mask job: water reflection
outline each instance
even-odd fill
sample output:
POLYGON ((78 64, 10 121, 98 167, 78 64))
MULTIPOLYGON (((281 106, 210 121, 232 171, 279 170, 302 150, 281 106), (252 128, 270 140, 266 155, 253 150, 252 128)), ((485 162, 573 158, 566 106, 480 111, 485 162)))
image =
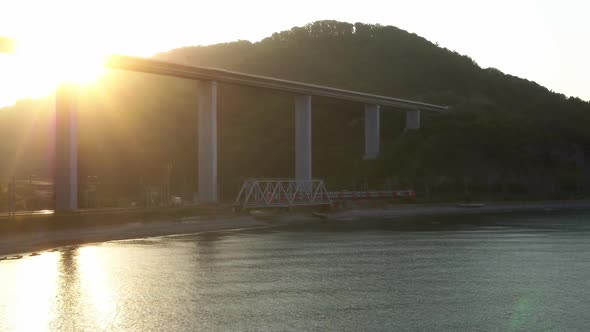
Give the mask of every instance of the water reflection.
POLYGON ((99 254, 97 246, 86 246, 82 247, 70 247, 60 252, 59 265, 59 279, 54 318, 49 326, 50 330, 61 331, 71 331, 90 330, 94 331, 108 329, 115 321, 116 314, 113 290, 106 277, 104 264, 99 254))
POLYGON ((0 266, 0 330, 33 331, 45 331, 51 319, 53 311, 56 306, 55 299, 57 292, 58 268, 57 270, 58 258, 57 253, 47 253, 34 257, 30 257, 17 261, 4 262, 0 266), (11 319, 2 319, 9 316, 11 319))
POLYGON ((101 255, 97 246, 86 247, 80 248, 78 257, 80 281, 82 286, 82 296, 86 301, 86 309, 93 318, 93 330, 104 330, 116 326, 117 322, 117 309, 115 301, 116 295, 111 282, 107 276, 106 268, 108 268, 108 259, 116 259, 116 257, 107 258, 101 255))
POLYGON ((56 331, 71 331, 80 330, 81 326, 79 325, 80 319, 80 288, 77 257, 78 247, 69 247, 60 252, 55 253, 59 255, 58 266, 59 275, 58 292, 56 297, 55 314, 49 328, 56 331))
POLYGON ((117 314, 114 291, 105 271, 105 258, 100 255, 97 246, 68 247, 59 252, 47 252, 35 257, 27 257, 18 261, 5 261, 0 266, 0 331, 78 331, 82 330, 93 331, 111 329, 116 322, 117 314))

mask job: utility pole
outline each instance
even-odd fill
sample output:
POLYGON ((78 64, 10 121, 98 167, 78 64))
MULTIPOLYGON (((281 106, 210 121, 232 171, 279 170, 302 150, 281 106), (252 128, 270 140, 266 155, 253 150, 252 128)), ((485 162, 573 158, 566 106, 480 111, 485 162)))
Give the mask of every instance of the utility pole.
POLYGON ((16 207, 15 208, 16 194, 16 182, 14 177, 9 181, 8 186, 8 216, 9 220, 14 218, 16 213, 15 211, 16 207))
POLYGON ((168 162, 166 163, 165 163, 163 168, 164 172, 163 185, 163 191, 162 198, 164 206, 166 206, 170 205, 171 201, 171 177, 172 163, 168 162))

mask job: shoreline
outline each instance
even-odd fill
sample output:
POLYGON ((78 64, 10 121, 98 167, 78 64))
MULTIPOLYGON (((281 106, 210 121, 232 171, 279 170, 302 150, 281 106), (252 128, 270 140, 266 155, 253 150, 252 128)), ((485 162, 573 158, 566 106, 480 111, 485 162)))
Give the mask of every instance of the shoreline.
POLYGON ((309 214, 291 214, 278 216, 271 221, 260 220, 248 215, 195 216, 191 217, 171 218, 155 221, 135 221, 131 218, 124 222, 116 224, 101 224, 97 222, 96 226, 41 231, 36 232, 26 231, 0 234, 0 257, 41 251, 68 246, 122 240, 177 235, 182 235, 217 232, 234 232, 248 230, 274 228, 296 224, 320 222, 356 222, 363 219, 389 219, 446 215, 485 214, 527 212, 554 211, 590 210, 590 201, 553 201, 509 203, 488 203, 479 207, 460 207, 455 204, 421 204, 398 206, 386 208, 356 208, 336 211, 327 214, 325 219, 314 217, 309 214))
MULTIPOLYGON (((342 212, 346 217, 359 218, 386 218, 409 217, 448 215, 458 214, 462 215, 467 214, 515 213, 520 212, 550 211, 573 210, 590 210, 590 200, 580 200, 576 201, 550 201, 528 202, 482 202, 483 205, 479 207, 461 207, 459 203, 423 204, 419 204, 400 206, 389 208, 353 209, 342 212)), ((333 215, 338 215, 340 212, 337 212, 333 215)))
POLYGON ((184 218, 177 220, 168 220, 145 222, 130 222, 122 224, 110 225, 100 225, 89 228, 72 229, 48 231, 40 233, 32 233, 0 235, 0 257, 42 251, 69 246, 112 241, 135 239, 165 236, 243 230, 265 228, 277 226, 270 223, 259 221, 244 216, 242 217, 217 218, 203 219, 198 217, 184 218))

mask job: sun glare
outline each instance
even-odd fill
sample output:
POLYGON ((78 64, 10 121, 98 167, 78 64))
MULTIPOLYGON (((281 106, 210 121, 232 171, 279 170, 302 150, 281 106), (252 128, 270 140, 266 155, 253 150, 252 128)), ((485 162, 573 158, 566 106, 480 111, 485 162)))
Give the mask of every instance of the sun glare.
MULTIPOLYGON (((6 53, 7 47, 0 51, 0 107, 10 105, 23 98, 34 98, 50 95, 58 83, 64 81, 91 85, 104 70, 103 63, 107 55, 118 54, 138 56, 151 56, 159 52, 186 45, 214 43, 223 40, 232 40, 241 38, 232 25, 218 24, 219 20, 212 15, 203 15, 202 13, 222 13, 224 9, 223 5, 204 4, 197 2, 178 2, 174 4, 136 0, 122 1, 109 0, 97 1, 54 0, 50 1, 21 0, 4 2, 0 1, 0 34, 16 41, 16 50, 12 53, 6 53), (195 17, 195 12, 201 13, 195 17)), ((224 20, 233 21, 235 17, 224 15, 224 20)))
POLYGON ((61 82, 85 84, 92 83, 104 70, 104 64, 107 54, 98 49, 88 48, 88 44, 78 44, 74 42, 63 40, 58 40, 50 42, 40 40, 18 43, 14 56, 22 67, 31 68, 40 81, 50 83, 54 85, 61 82))
POLYGON ((104 63, 108 53, 99 49, 88 47, 88 43, 78 43, 65 39, 49 40, 41 38, 37 39, 31 39, 17 40, 14 52, 6 54, 0 54, 0 84, 3 88, 0 97, 0 107, 12 104, 22 98, 35 98, 51 94, 60 83, 71 83, 83 85, 91 85, 105 72, 104 63))
POLYGON ((104 65, 106 54, 93 49, 77 48, 75 44, 67 47, 61 47, 57 44, 47 45, 43 42, 27 41, 19 41, 15 50, 12 54, 3 54, 0 58, 0 84, 3 88, 0 94, 0 107, 9 105, 22 98, 35 98, 50 95, 60 83, 72 83, 84 85, 89 85, 96 81, 105 70, 104 65))

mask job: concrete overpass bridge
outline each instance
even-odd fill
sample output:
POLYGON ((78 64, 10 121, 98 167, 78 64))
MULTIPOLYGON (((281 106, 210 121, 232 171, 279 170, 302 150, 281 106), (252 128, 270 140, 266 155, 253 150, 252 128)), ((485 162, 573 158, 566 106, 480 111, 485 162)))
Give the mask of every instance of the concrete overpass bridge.
MULTIPOLYGON (((217 156, 217 94, 218 84, 225 84, 254 87, 284 92, 294 95, 296 170, 295 177, 297 181, 312 181, 312 96, 319 96, 350 101, 364 104, 365 128, 365 159, 374 159, 379 155, 380 145, 380 113, 383 108, 400 109, 406 111, 406 130, 415 130, 420 128, 420 112, 445 112, 447 107, 414 101, 292 81, 210 68, 189 66, 148 59, 124 56, 113 56, 105 63, 108 68, 175 77, 198 81, 199 85, 195 95, 198 99, 198 178, 198 199, 200 203, 218 203, 217 156)), ((61 85, 56 92, 56 140, 55 211, 60 212, 76 210, 78 206, 78 163, 77 106, 75 100, 71 97, 73 86, 61 85)))

